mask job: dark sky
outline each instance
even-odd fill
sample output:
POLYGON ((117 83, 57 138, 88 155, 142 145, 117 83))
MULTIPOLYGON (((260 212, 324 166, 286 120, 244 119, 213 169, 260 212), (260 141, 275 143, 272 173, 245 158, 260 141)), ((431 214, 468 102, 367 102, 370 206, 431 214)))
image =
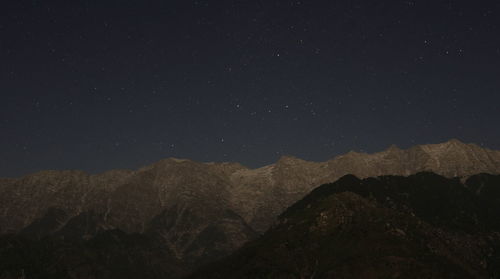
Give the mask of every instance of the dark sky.
POLYGON ((115 168, 135 168, 169 156, 204 161, 237 161, 252 167, 268 164, 287 154, 310 160, 325 160, 350 150, 373 152, 382 150, 393 144, 404 147, 420 144, 441 142, 453 138, 480 144, 493 149, 500 149, 500 9, 498 1, 285 1, 259 0, 243 1, 187 1, 2 1, 0 15, 0 176, 16 176, 43 169, 82 169, 93 173, 115 168))

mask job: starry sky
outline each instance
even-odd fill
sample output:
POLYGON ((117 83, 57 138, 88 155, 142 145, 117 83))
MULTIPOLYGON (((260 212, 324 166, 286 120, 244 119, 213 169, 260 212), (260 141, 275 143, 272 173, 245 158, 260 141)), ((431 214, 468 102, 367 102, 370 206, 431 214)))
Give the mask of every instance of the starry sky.
POLYGON ((167 157, 189 158, 200 161, 236 161, 252 168, 272 163, 283 155, 291 155, 310 160, 325 160, 348 151, 377 152, 393 144, 406 148, 416 144, 436 143, 455 138, 500 150, 500 4, 496 1, 360 1, 215 0, 123 1, 38 1, 3 1, 0 16, 0 176, 17 176, 44 169, 79 169, 94 173, 116 168, 136 168, 167 157))

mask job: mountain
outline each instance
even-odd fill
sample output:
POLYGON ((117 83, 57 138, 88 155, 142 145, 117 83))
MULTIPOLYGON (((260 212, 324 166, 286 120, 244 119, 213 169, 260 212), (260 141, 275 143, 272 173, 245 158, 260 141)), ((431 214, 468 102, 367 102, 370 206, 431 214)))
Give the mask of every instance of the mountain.
MULTIPOLYGON (((334 181, 347 174, 353 174, 361 178, 385 175, 408 175, 423 171, 433 171, 447 177, 466 177, 479 173, 500 174, 500 152, 486 149, 473 144, 465 144, 455 139, 445 143, 417 146, 404 150, 393 146, 382 152, 371 154, 351 152, 324 162, 310 162, 286 155, 274 164, 255 169, 249 169, 237 163, 202 163, 181 159, 169 158, 136 170, 115 170, 95 175, 91 175, 81 171, 43 171, 18 178, 0 179, 0 234, 23 242, 28 239, 38 246, 46 241, 65 247, 75 245, 92 245, 94 239, 113 231, 119 231, 124 234, 112 234, 120 241, 138 236, 147 238, 147 243, 154 243, 169 255, 160 255, 157 261, 164 262, 175 257, 181 270, 190 270, 206 263, 226 256, 268 229, 278 215, 295 202, 301 199, 317 186, 334 181)), ((175 272, 170 272, 172 278, 176 278, 175 272)))
POLYGON ((275 218, 289 206, 304 196, 317 186, 334 181, 347 174, 352 174, 362 178, 386 175, 409 175, 424 171, 431 171, 447 177, 465 177, 479 173, 500 174, 500 152, 482 148, 474 144, 466 144, 454 139, 444 143, 415 146, 406 150, 403 150, 393 146, 382 152, 371 154, 352 152, 345 154, 324 162, 310 162, 287 156, 280 159, 276 164, 253 170, 243 169, 236 170, 230 177, 234 188, 232 199, 235 205, 234 210, 239 214, 258 232, 263 232, 274 222, 275 218))
POLYGON ((186 160, 167 159, 135 171, 113 171, 98 175, 89 175, 79 171, 46 171, 26 176, 2 185, 0 225, 4 234, 17 233, 39 239, 49 236, 57 236, 90 239, 99 233, 114 229, 118 229, 128 234, 141 234, 160 242, 177 258, 188 264, 200 264, 209 259, 227 254, 256 236, 256 232, 237 214, 231 210, 229 203, 229 184, 223 173, 235 166, 228 164, 213 166, 186 160))
POLYGON ((321 186, 286 210, 263 236, 249 243, 229 257, 201 269, 188 278, 413 278, 500 278, 500 223, 498 219, 500 212, 500 176, 484 174, 473 176, 463 184, 457 179, 450 179, 431 173, 419 173, 408 177, 394 176, 360 179, 351 175, 345 176, 334 183, 321 186))

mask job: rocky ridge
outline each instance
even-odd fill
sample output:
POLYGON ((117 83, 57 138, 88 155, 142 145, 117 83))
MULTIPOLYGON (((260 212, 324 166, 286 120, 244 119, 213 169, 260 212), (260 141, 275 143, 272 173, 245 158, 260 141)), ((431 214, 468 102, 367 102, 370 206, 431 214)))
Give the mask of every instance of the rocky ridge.
POLYGON ((237 163, 201 163, 183 159, 169 158, 137 170, 115 170, 92 176, 80 171, 43 171, 15 179, 0 179, 0 234, 24 233, 38 238, 57 233, 68 236, 90 239, 100 233, 116 228, 128 234, 146 234, 155 239, 165 247, 178 259, 195 266, 228 254, 267 229, 284 210, 319 185, 334 181, 347 174, 353 174, 361 178, 385 175, 407 175, 423 171, 432 171, 447 177, 459 176, 464 177, 479 173, 500 174, 500 152, 486 149, 473 144, 465 144, 455 139, 445 143, 416 146, 405 150, 393 146, 384 151, 372 154, 351 152, 324 162, 311 162, 288 156, 282 157, 277 163, 255 169, 249 169, 237 163))

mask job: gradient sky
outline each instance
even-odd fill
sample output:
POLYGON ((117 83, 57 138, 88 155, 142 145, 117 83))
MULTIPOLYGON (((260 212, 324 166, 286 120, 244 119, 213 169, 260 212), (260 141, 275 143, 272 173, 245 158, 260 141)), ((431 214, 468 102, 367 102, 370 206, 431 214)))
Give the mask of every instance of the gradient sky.
POLYGON ((497 1, 255 1, 186 1, 3 1, 0 12, 0 176, 16 176, 43 169, 80 169, 94 173, 115 168, 135 168, 169 156, 204 161, 237 161, 253 168, 274 162, 284 153, 310 160, 325 160, 350 150, 376 152, 395 144, 401 147, 446 141, 451 138, 477 143, 493 149, 500 149, 500 7, 497 1))

